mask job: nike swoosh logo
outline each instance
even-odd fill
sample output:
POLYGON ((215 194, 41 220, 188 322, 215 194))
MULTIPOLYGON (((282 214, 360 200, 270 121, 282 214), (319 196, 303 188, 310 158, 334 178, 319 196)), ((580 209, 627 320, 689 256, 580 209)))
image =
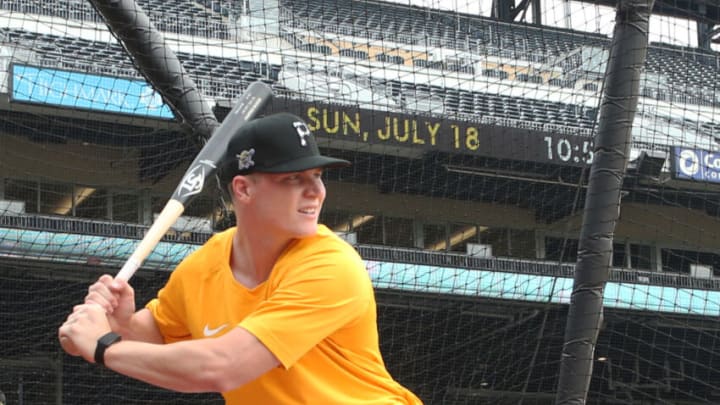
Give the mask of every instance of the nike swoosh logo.
POLYGON ((206 324, 203 330, 203 334, 205 337, 209 337, 214 335, 218 333, 228 326, 227 324, 220 325, 219 327, 213 328, 211 329, 208 324, 206 324))

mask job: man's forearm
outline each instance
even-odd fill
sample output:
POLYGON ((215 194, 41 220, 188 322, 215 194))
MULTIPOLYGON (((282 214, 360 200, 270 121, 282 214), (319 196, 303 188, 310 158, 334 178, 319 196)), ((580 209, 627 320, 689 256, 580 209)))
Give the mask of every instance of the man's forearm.
POLYGON ((169 344, 157 344, 134 341, 122 341, 109 347, 105 353, 104 362, 106 366, 117 372, 142 381, 168 389, 184 392, 224 392, 232 390, 257 378, 268 371, 280 365, 276 357, 257 339, 245 329, 238 327, 220 337, 185 341, 169 344))
POLYGON ((200 341, 194 341, 180 342, 167 345, 124 340, 107 349, 105 353, 104 362, 107 367, 121 374, 158 386, 175 391, 186 392, 220 392, 218 382, 222 380, 222 376, 213 375, 218 370, 223 370, 222 366, 213 361, 211 354, 200 341))
POLYGON ((142 342, 159 344, 164 343, 163 338, 152 315, 148 309, 142 309, 133 314, 128 325, 120 326, 115 332, 123 336, 124 340, 133 340, 142 342))

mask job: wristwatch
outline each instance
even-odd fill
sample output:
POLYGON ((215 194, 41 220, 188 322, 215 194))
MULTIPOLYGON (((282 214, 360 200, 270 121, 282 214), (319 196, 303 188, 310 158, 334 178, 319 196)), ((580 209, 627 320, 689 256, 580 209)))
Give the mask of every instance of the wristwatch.
POLYGON ((113 332, 109 332, 98 339, 94 355, 95 364, 104 365, 104 354, 107 348, 112 345, 122 340, 121 336, 113 332))

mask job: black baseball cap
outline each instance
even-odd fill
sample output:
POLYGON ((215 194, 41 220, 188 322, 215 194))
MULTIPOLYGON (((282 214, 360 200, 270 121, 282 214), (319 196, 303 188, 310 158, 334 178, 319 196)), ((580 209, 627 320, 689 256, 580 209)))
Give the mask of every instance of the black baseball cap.
POLYGON ((288 113, 279 113, 252 120, 240 128, 238 132, 230 141, 223 161, 219 167, 218 175, 222 184, 228 184, 235 175, 244 175, 256 172, 273 173, 283 173, 301 171, 316 168, 344 167, 350 165, 349 161, 321 155, 314 136, 304 121, 298 116, 288 113))

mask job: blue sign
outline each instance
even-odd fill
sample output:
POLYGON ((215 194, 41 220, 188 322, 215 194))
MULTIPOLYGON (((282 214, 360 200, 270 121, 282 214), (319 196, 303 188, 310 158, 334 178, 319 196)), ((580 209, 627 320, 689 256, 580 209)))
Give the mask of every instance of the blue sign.
POLYGON ((672 162, 671 166, 672 176, 677 179, 684 179, 700 181, 720 183, 720 152, 711 152, 702 150, 679 147, 672 148, 672 162))
POLYGON ((173 111, 163 102, 161 97, 147 82, 140 80, 90 74, 14 64, 12 68, 12 83, 11 100, 59 106, 166 119, 174 119, 173 111))

